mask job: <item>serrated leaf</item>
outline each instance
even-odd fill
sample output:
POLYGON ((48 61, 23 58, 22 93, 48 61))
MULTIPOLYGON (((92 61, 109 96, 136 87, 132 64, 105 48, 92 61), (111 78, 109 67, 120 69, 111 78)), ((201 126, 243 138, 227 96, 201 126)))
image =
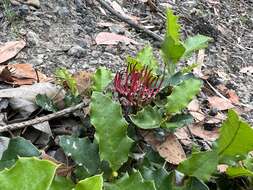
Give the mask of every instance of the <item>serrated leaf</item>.
POLYGON ((96 173, 98 169, 100 163, 97 144, 93 143, 92 144, 88 138, 78 138, 70 136, 60 136, 60 145, 63 149, 65 153, 67 156, 71 156, 74 161, 80 166, 84 167, 84 168, 89 175, 92 175, 96 173))
POLYGON ((171 37, 167 36, 162 44, 161 49, 162 50, 162 54, 164 62, 166 65, 171 64, 175 64, 180 60, 183 55, 185 51, 185 48, 181 42, 176 43, 171 37))
POLYGON ((124 162, 128 161, 128 154, 132 144, 133 140, 127 136, 127 128, 128 124, 123 117, 122 112, 121 106, 119 103, 115 102, 108 97, 98 92, 93 92, 91 99, 91 121, 92 125, 96 128, 96 132, 95 137, 99 145, 99 151, 101 160, 108 161, 111 167, 114 171, 118 170, 124 162))
POLYGON ((53 163, 49 161, 41 160, 34 158, 19 158, 15 165, 10 169, 7 169, 0 172, 0 189, 7 190, 48 190, 54 177, 57 166, 53 163))
POLYGON ((28 157, 39 156, 40 154, 39 150, 30 142, 21 137, 16 137, 11 139, 10 140, 8 146, 8 147, 3 153, 1 161, 6 161, 16 159, 19 157, 28 157))
POLYGON ((173 131, 174 130, 178 128, 185 127, 183 126, 188 125, 192 123, 193 121, 193 117, 191 115, 187 114, 178 114, 174 116, 170 119, 170 120, 164 123, 163 123, 162 127, 173 131))
POLYGON ((144 181, 144 180, 139 171, 132 173, 130 176, 127 174, 113 184, 108 184, 105 186, 105 190, 134 190, 132 189, 141 190, 156 190, 155 185, 153 181, 144 181))
POLYGON ((213 172, 215 172, 218 164, 218 155, 216 151, 206 151, 208 152, 203 152, 193 153, 190 158, 180 163, 180 165, 178 166, 177 170, 189 176, 195 177, 200 179, 203 180, 208 180, 213 172))
POLYGON ((100 69, 99 67, 93 77, 93 85, 92 87, 93 91, 97 91, 102 92, 109 84, 112 80, 113 76, 112 77, 112 72, 108 70, 104 67, 100 67, 100 69))
POLYGON ((56 70, 55 75, 58 80, 58 81, 61 85, 65 87, 67 84, 67 86, 70 90, 70 91, 74 96, 78 96, 79 92, 78 94, 77 83, 75 79, 72 75, 68 70, 64 68, 61 68, 56 70))
POLYGON ((228 113, 228 117, 224 123, 222 125, 220 132, 220 136, 218 140, 218 152, 220 156, 233 156, 242 155, 246 154, 253 149, 253 140, 252 142, 253 136, 253 130, 250 126, 249 124, 244 121, 241 120, 235 111, 229 109, 228 113))
POLYGON ((158 66, 157 60, 155 58, 153 54, 153 50, 151 46, 149 46, 151 45, 147 46, 141 50, 138 54, 136 58, 137 61, 142 64, 142 68, 144 66, 148 66, 148 68, 152 70, 154 73, 157 70, 158 66))
POLYGON ((201 88, 202 83, 200 80, 194 79, 188 79, 177 86, 175 87, 174 88, 170 96, 167 97, 167 104, 165 105, 167 113, 179 113, 182 109, 186 107, 191 100, 197 95, 201 88))
POLYGON ((167 12, 166 29, 166 34, 167 38, 168 36, 172 38, 176 44, 177 43, 178 43, 180 39, 180 26, 178 22, 178 16, 175 16, 172 10, 170 9, 168 9, 167 12))
POLYGON ((159 128, 162 120, 162 116, 161 116, 157 107, 153 107, 149 105, 145 107, 135 115, 131 115, 130 118, 135 125, 140 128, 144 129, 148 129, 159 128))
POLYGON ((64 177, 59 176, 55 176, 55 177, 51 185, 49 190, 70 190, 74 187, 74 183, 70 180, 64 177))
POLYGON ((45 94, 41 95, 43 94, 38 94, 36 97, 35 101, 37 105, 41 107, 42 108, 47 111, 56 112, 57 110, 57 108, 52 99, 50 98, 45 94))
POLYGON ((74 190, 102 190, 103 186, 103 179, 102 175, 95 175, 97 176, 93 176, 89 178, 87 178, 81 181, 79 181, 74 190))
POLYGON ((236 167, 238 168, 234 167, 228 167, 226 170, 226 174, 230 177, 242 177, 244 176, 253 177, 253 172, 245 168, 241 167, 236 167))
POLYGON ((206 48, 208 46, 208 42, 212 41, 213 39, 209 37, 203 35, 197 34, 199 35, 196 35, 192 37, 188 37, 185 42, 184 45, 184 46, 186 49, 183 57, 186 57, 191 56, 193 52, 198 50, 206 48))

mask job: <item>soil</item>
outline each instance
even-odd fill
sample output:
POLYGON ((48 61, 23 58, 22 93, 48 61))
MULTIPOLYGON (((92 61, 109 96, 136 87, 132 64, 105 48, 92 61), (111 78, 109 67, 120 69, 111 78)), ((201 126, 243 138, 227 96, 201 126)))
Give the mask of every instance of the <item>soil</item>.
MULTIPOLYGON (((40 7, 38 8, 20 3, 21 4, 10 4, 7 11, 4 2, 9 0, 0 1, 0 43, 22 38, 27 40, 27 47, 19 53, 17 57, 7 64, 18 63, 30 63, 45 73, 50 75, 54 73, 55 69, 59 67, 65 67, 74 72, 78 70, 84 70, 93 71, 100 66, 105 66, 115 71, 120 70, 125 64, 125 59, 127 55, 135 55, 145 44, 150 43, 156 47, 157 42, 144 33, 140 33, 125 23, 119 20, 99 5, 96 1, 88 0, 40 0, 40 7), (108 31, 124 35, 138 42, 138 44, 128 44, 120 43, 116 45, 96 45, 95 38, 98 33, 108 31), (14 16, 8 16, 8 12, 15 12, 14 16), (109 27, 104 25, 111 23, 109 27)), ((158 34, 164 35, 165 29, 165 23, 164 14, 167 6, 171 8, 180 16, 180 21, 182 24, 182 35, 203 34, 212 37, 214 41, 205 52, 205 57, 202 67, 202 72, 209 74, 209 82, 214 86, 219 83, 226 85, 230 89, 234 89, 239 96, 241 102, 249 107, 253 107, 253 69, 249 66, 253 66, 253 0, 239 0, 235 1, 227 0, 172 0, 148 0, 147 2, 139 0, 119 0, 118 3, 123 7, 126 14, 137 17, 142 24, 150 27, 150 29, 158 34)), ((253 114, 252 108, 246 119, 252 122, 253 114)))

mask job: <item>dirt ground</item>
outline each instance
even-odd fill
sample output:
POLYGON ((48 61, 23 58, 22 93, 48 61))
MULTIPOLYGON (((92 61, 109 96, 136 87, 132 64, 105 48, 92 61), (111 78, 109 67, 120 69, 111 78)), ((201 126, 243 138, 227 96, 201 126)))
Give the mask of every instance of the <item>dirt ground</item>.
MULTIPOLYGON (((148 43, 155 45, 158 43, 144 33, 138 32, 125 23, 119 20, 103 8, 94 0, 40 0, 40 5, 38 9, 21 3, 16 5, 11 4, 7 7, 3 4, 9 0, 1 0, 0 5, 0 43, 22 38, 27 40, 28 46, 14 59, 8 63, 31 63, 37 68, 41 69, 44 73, 52 74, 57 67, 65 67, 74 72, 78 70, 86 70, 93 71, 100 66, 105 66, 115 71, 119 70, 122 66, 127 55, 135 55, 144 45, 148 43), (95 38, 100 32, 108 32, 108 31, 124 35, 138 42, 138 44, 128 44, 120 43, 117 45, 96 45, 95 38)), ((134 16, 138 18, 138 22, 150 28, 150 30, 162 35, 165 31, 165 24, 164 15, 166 7, 170 7, 181 17, 182 31, 183 36, 200 33, 214 38, 214 41, 205 52, 205 58, 202 67, 202 72, 207 73, 210 77, 209 82, 214 86, 220 83, 225 85, 230 89, 234 89, 239 96, 242 103, 249 106, 253 106, 253 22, 253 0, 152 0, 155 6, 149 4, 142 0, 119 0, 118 3, 123 7, 126 14, 134 16)), ((253 114, 251 110, 246 119, 251 120, 253 114)))

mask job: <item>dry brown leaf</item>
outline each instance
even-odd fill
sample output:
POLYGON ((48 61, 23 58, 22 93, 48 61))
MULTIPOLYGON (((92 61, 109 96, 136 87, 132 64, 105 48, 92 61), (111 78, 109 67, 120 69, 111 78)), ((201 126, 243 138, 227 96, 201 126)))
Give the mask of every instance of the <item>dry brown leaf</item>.
POLYGON ((239 103, 239 98, 234 90, 228 90, 227 93, 228 98, 231 102, 235 104, 239 104, 240 102, 239 103))
POLYGON ((234 104, 233 106, 232 103, 229 101, 225 99, 221 98, 217 96, 211 96, 213 97, 208 97, 208 102, 209 100, 210 107, 215 108, 220 111, 224 110, 228 110, 229 109, 234 108, 234 104))
POLYGON ((215 128, 211 131, 206 130, 202 127, 204 126, 196 125, 197 126, 190 125, 189 127, 191 131, 192 134, 205 140, 210 141, 214 141, 219 137, 219 133, 218 128, 215 128))
POLYGON ((186 159, 186 156, 181 144, 180 143, 175 135, 173 134, 172 133, 167 135, 165 141, 163 142, 161 142, 155 138, 154 134, 150 133, 149 133, 144 137, 146 142, 152 146, 160 155, 162 157, 168 162, 172 164, 177 165, 186 159))
POLYGON ((91 73, 84 71, 80 71, 73 75, 73 76, 77 83, 77 87, 79 94, 84 95, 86 95, 88 93, 92 83, 92 73, 91 73))
POLYGON ((178 139, 182 143, 186 146, 191 146, 192 142, 191 138, 190 138, 189 134, 186 129, 186 127, 181 128, 177 129, 176 130, 174 133, 178 139))
POLYGON ((213 117, 209 119, 208 120, 206 123, 211 124, 216 124, 220 123, 226 119, 227 118, 226 115, 223 114, 223 113, 219 113, 213 117))
POLYGON ((50 161, 58 165, 59 165, 59 166, 56 171, 56 174, 60 176, 67 177, 65 176, 70 176, 74 168, 72 167, 74 166, 68 166, 65 164, 59 161, 45 153, 45 151, 42 151, 41 156, 40 154, 41 159, 50 161))
POLYGON ((36 72, 33 68, 31 64, 11 64, 13 65, 2 66, 2 69, 0 66, 0 72, 1 70, 0 76, 0 80, 10 84, 21 86, 22 85, 30 85, 35 83, 39 81, 40 82, 47 82, 51 80, 51 78, 49 78, 45 75, 38 71, 36 72))
POLYGON ((14 57, 25 47, 26 43, 25 41, 21 40, 19 41, 15 41, 7 42, 4 44, 0 46, 0 64, 5 62, 14 57))
POLYGON ((114 45, 120 43, 118 42, 123 42, 127 44, 131 43, 135 44, 139 44, 137 42, 125 36, 113 33, 106 32, 102 32, 97 35, 95 40, 97 45, 102 45, 100 44, 109 45, 114 45))
POLYGON ((199 122, 204 121, 205 117, 205 114, 200 110, 198 111, 190 111, 190 113, 197 122, 199 122))
POLYGON ((189 111, 195 111, 196 112, 200 110, 199 101, 197 99, 193 99, 188 105, 187 107, 189 111))

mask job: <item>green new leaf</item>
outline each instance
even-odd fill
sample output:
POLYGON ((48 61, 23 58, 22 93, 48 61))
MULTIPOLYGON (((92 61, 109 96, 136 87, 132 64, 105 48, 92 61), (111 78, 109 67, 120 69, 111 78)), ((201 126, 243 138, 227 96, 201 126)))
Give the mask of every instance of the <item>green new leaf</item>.
POLYGON ((56 112, 57 110, 57 108, 52 99, 47 96, 46 94, 42 95, 43 94, 38 94, 36 97, 35 101, 37 105, 41 107, 42 108, 47 111, 56 112))
POLYGON ((144 66, 148 66, 149 68, 150 69, 155 72, 157 70, 158 66, 158 64, 153 54, 153 50, 151 46, 149 46, 151 45, 147 46, 140 51, 137 56, 136 59, 140 64, 141 62, 142 67, 144 66))
POLYGON ((84 167, 84 168, 89 175, 92 175, 96 173, 98 169, 100 163, 97 144, 93 143, 92 144, 88 138, 78 138, 70 136, 60 136, 60 145, 63 149, 66 155, 70 156, 71 154, 72 159, 80 166, 84 167))
POLYGON ((131 115, 130 118, 135 125, 140 128, 145 129, 159 128, 162 118, 157 107, 153 107, 149 105, 145 107, 135 115, 131 115))
POLYGON ((189 79, 178 85, 179 86, 174 87, 173 91, 170 96, 167 97, 167 100, 166 109, 168 113, 179 113, 182 109, 186 107, 191 100, 197 95, 201 88, 202 83, 200 80, 194 79, 189 79))
POLYGON ((213 172, 215 172, 218 164, 218 155, 216 151, 209 151, 205 152, 193 153, 190 158, 189 158, 181 163, 180 164, 177 169, 179 171, 189 176, 191 176, 204 180, 208 180, 213 172))
POLYGON ((226 121, 222 124, 222 127, 220 133, 220 137, 218 140, 218 152, 220 156, 230 156, 243 155, 248 153, 248 152, 253 150, 253 140, 252 142, 253 136, 253 130, 250 126, 250 125, 240 119, 236 112, 232 110, 228 110, 228 117, 226 121))
POLYGON ((79 181, 74 190, 102 190, 103 186, 103 179, 102 175, 95 175, 97 176, 93 176, 89 178, 87 178, 81 181, 79 181))
POLYGON ((198 50, 206 48, 208 46, 208 42, 212 41, 213 39, 209 37, 203 35, 197 34, 199 35, 196 35, 192 37, 188 37, 185 42, 184 45, 184 46, 186 49, 185 54, 184 52, 184 57, 186 57, 191 56, 193 52, 198 50))
POLYGON ((49 161, 41 160, 34 158, 19 158, 15 165, 10 169, 7 169, 0 172, 0 189, 3 190, 49 190, 52 181, 57 167, 55 164, 49 161))
POLYGON ((74 187, 74 183, 70 180, 64 177, 59 176, 55 176, 55 177, 51 185, 49 190, 70 190, 74 187))
POLYGON ((165 64, 175 64, 180 60, 183 55, 185 51, 185 48, 181 42, 177 42, 170 37, 171 36, 166 36, 166 37, 161 47, 163 59, 165 64))
POLYGON ((70 91, 74 96, 78 96, 79 92, 78 94, 77 84, 76 80, 72 77, 72 75, 68 70, 64 68, 61 68, 56 70, 55 75, 58 80, 58 82, 59 82, 61 86, 66 86, 67 84, 67 86, 70 90, 70 91))
POLYGON ((122 115, 121 105, 118 103, 113 101, 108 97, 98 92, 93 92, 91 99, 91 121, 92 125, 96 128, 96 132, 95 136, 99 145, 99 151, 101 160, 108 161, 110 165, 114 171, 118 170, 124 162, 128 161, 128 154, 132 144, 133 140, 127 136, 127 128, 128 124, 122 115))
POLYGON ((105 190, 134 190, 132 189, 141 190, 156 190, 155 185, 153 181, 144 181, 144 180, 141 175, 139 171, 135 172, 129 176, 127 174, 117 181, 116 182, 115 184, 108 184, 105 186, 105 190))
POLYGON ((177 44, 180 40, 180 26, 178 22, 178 16, 175 16, 172 10, 170 9, 168 9, 167 12, 166 30, 166 35, 167 37, 171 37, 174 41, 177 44))
POLYGON ((232 178, 236 177, 240 177, 244 176, 253 177, 253 172, 249 170, 245 169, 247 168, 240 167, 236 168, 237 167, 228 167, 226 171, 226 174, 230 177, 234 177, 232 178))
POLYGON ((97 91, 102 92, 109 84, 112 80, 113 76, 112 77, 112 72, 108 70, 104 67, 100 67, 100 69, 99 67, 93 77, 93 85, 92 87, 93 91, 97 91))

